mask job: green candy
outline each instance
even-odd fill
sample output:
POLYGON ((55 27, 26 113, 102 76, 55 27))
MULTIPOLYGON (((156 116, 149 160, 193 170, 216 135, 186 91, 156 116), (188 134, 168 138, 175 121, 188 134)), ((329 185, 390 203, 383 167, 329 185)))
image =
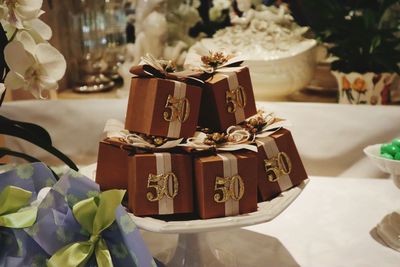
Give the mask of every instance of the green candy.
POLYGON ((393 160, 393 156, 392 155, 387 153, 385 153, 381 154, 381 157, 384 158, 393 160))
POLYGON ((394 158, 395 160, 399 160, 400 162, 400 152, 399 152, 395 154, 394 158))
POLYGON ((391 155, 394 156, 395 156, 396 153, 400 152, 400 147, 394 146, 396 145, 389 144, 385 146, 383 144, 381 147, 381 154, 382 154, 386 153, 391 155))
POLYGON ((380 150, 380 154, 387 153, 386 150, 387 152, 387 147, 391 145, 390 143, 383 143, 382 145, 381 143, 380 150))
POLYGON ((393 139, 391 144, 396 146, 399 147, 400 147, 400 138, 396 138, 394 139, 393 139))

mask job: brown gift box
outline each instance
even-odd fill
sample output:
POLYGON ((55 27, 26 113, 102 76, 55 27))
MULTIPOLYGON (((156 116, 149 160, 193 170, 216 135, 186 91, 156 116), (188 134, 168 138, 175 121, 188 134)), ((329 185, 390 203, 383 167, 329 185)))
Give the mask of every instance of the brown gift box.
POLYGON ((155 153, 153 154, 138 154, 129 158, 128 193, 128 207, 136 216, 188 213, 193 212, 192 159, 190 155, 165 153, 155 153))
POLYGON ((258 190, 262 201, 270 200, 278 195, 282 192, 300 184, 304 180, 308 178, 307 174, 303 165, 290 131, 286 129, 281 129, 270 136, 258 139, 257 138, 258 148, 258 190))
POLYGON ((257 113, 252 85, 249 70, 247 67, 242 67, 239 71, 222 73, 218 72, 205 82, 200 110, 199 124, 204 127, 210 128, 218 131, 221 130, 225 130, 230 126, 243 122, 247 118, 256 114, 257 113))
POLYGON ((193 136, 197 126, 199 113, 202 89, 199 87, 172 80, 156 78, 147 78, 140 77, 132 79, 125 124, 125 128, 130 131, 151 135, 168 137, 172 138, 189 137, 193 136))
POLYGON ((197 205, 199 216, 204 219, 218 217, 222 217, 252 212, 257 210, 257 157, 256 153, 250 152, 236 152, 234 153, 223 153, 211 156, 203 157, 199 157, 195 159, 195 176, 197 205))
POLYGON ((106 140, 100 142, 99 147, 97 167, 96 174, 96 181, 100 186, 101 190, 118 189, 127 189, 128 187, 127 179, 128 171, 128 159, 131 154, 132 156, 135 150, 129 151, 123 149, 115 142, 110 141, 106 139, 106 140))

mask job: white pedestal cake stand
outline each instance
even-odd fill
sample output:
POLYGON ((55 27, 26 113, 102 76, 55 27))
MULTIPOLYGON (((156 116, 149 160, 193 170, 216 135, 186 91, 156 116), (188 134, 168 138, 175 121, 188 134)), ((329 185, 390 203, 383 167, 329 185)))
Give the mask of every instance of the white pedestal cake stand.
MULTIPOLYGON (((230 228, 238 228, 253 225, 270 221, 277 216, 289 206, 300 194, 309 180, 305 180, 302 184, 287 191, 270 201, 258 203, 258 210, 252 213, 235 216, 202 220, 172 221, 166 221, 149 217, 138 217, 130 213, 130 215, 139 228, 152 232, 164 234, 178 234, 178 244, 173 257, 166 265, 168 266, 181 267, 225 266, 234 267, 217 253, 213 252, 206 240, 199 235, 203 232, 208 232, 226 230, 230 228)), ((80 170, 82 174, 94 179, 95 175, 96 164, 93 164, 80 170)), ((234 259, 229 262, 236 262, 234 259)))

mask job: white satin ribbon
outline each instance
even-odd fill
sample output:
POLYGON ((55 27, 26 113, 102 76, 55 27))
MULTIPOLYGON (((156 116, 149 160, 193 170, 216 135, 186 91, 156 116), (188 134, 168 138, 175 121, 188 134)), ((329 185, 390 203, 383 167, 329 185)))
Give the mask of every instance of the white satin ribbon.
POLYGON ((237 129, 236 126, 232 126, 227 129, 228 138, 232 140, 231 141, 215 146, 204 144, 205 139, 206 141, 207 135, 202 132, 196 132, 194 137, 188 138, 184 144, 179 144, 179 146, 189 147, 193 148, 197 150, 204 150, 215 149, 218 151, 234 151, 242 149, 251 150, 249 151, 257 152, 257 146, 249 144, 250 134, 249 132, 240 127, 240 129, 237 129))
MULTIPOLYGON (((224 153, 216 155, 219 157, 223 160, 223 173, 224 177, 231 177, 238 174, 237 158, 232 154, 230 153, 224 153)), ((229 199, 225 202, 225 216, 229 216, 238 215, 240 210, 239 207, 239 201, 236 201, 231 198, 227 198, 229 199)), ((235 188, 235 190, 240 190, 237 188, 235 188)), ((238 195, 239 191, 235 193, 238 195)))
POLYGON ((146 55, 141 57, 140 59, 139 65, 149 65, 156 69, 160 71, 164 71, 164 69, 159 60, 158 60, 152 55, 148 53, 146 55))
POLYGON ((202 56, 208 56, 210 53, 209 49, 205 48, 203 44, 197 43, 191 49, 193 52, 187 54, 184 64, 184 68, 197 71, 203 71, 207 73, 222 72, 234 72, 238 71, 244 67, 228 67, 228 66, 238 62, 243 62, 245 59, 241 56, 235 56, 229 59, 226 63, 222 64, 216 68, 209 67, 204 65, 201 59, 202 56))
MULTIPOLYGON (((169 124, 167 136, 170 137, 174 138, 178 138, 180 134, 182 123, 177 119, 173 120, 175 121, 170 121, 169 124)), ((176 81, 172 81, 174 82, 174 93, 173 97, 176 99, 181 99, 185 98, 186 94, 186 84, 181 82, 176 81)))
MULTIPOLYGON (((172 171, 171 160, 171 154, 169 153, 154 153, 156 160, 157 175, 164 174, 168 173, 172 171)), ((173 199, 172 199, 168 197, 164 196, 158 202, 159 215, 166 214, 173 214, 174 212, 174 204, 173 199)), ((171 184, 166 188, 173 188, 173 184, 171 184)), ((168 179, 168 182, 172 183, 171 179, 168 179)))
MULTIPOLYGON (((228 82, 229 90, 234 90, 238 88, 239 87, 239 83, 236 72, 222 72, 221 74, 222 76, 227 78, 228 82)), ((245 115, 244 108, 238 107, 237 106, 234 114, 236 123, 240 123, 244 121, 246 119, 245 115)))
POLYGON ((148 142, 137 134, 131 133, 127 130, 124 129, 124 124, 117 120, 113 119, 109 119, 106 123, 104 130, 108 138, 117 139, 122 142, 133 147, 143 148, 150 149, 166 149, 175 147, 182 142, 183 138, 175 140, 168 141, 160 146, 156 146, 148 142))
MULTIPOLYGON (((264 151, 268 159, 272 158, 277 156, 279 152, 280 152, 278 147, 274 138, 267 136, 263 141, 257 140, 258 144, 262 145, 264 151)), ((280 176, 277 182, 282 192, 283 191, 284 191, 292 187, 293 187, 293 185, 289 175, 288 174, 280 176)))
POLYGON ((272 112, 266 112, 262 110, 259 110, 257 114, 251 117, 246 120, 247 121, 251 120, 252 118, 256 118, 260 116, 262 116, 266 122, 266 124, 255 136, 256 139, 266 137, 271 135, 282 128, 291 126, 291 124, 288 120, 284 119, 276 118, 275 114, 272 112))

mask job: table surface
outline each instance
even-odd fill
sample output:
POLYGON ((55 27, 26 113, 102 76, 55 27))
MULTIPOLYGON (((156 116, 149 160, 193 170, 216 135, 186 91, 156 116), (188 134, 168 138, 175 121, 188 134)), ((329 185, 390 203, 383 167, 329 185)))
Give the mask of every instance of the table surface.
MULTIPOLYGON (((243 256, 237 258, 243 261, 237 266, 265 266, 267 262, 272 266, 400 266, 400 253, 382 245, 375 239, 374 227, 386 214, 400 208, 400 192, 386 175, 374 167, 361 150, 368 145, 388 141, 400 135, 400 107, 351 106, 334 104, 282 103, 263 102, 257 104, 267 110, 274 110, 278 116, 289 119, 292 123, 291 131, 309 175, 313 176, 303 192, 293 204, 273 221, 241 229, 210 233, 205 238, 209 239, 213 245, 223 248, 217 251, 221 255, 232 253, 243 256)), ((101 100, 20 101, 7 103, 0 110, 1 114, 14 119, 38 123, 48 129, 53 139, 54 145, 75 159, 80 165, 96 162, 98 143, 103 136, 102 131, 106 120, 112 117, 123 121, 126 110, 126 99, 105 99, 101 100)), ((157 236, 151 233, 144 233, 144 237, 153 253, 161 258, 168 258, 167 248, 173 244, 170 236, 157 236)), ((46 153, 35 148, 21 141, 6 138, 7 146, 47 160, 46 153)))
MULTIPOLYGON (((272 221, 239 229, 234 229, 200 234, 200 238, 204 238, 214 253, 225 261, 226 266, 301 266, 314 267, 327 266, 338 267, 342 266, 385 267, 399 267, 400 253, 388 247, 376 236, 375 227, 386 214, 400 208, 400 192, 389 179, 353 178, 321 177, 311 177, 309 182, 300 196, 285 211, 272 221)), ((163 235, 143 231, 144 238, 153 254, 166 262, 173 256, 177 241, 177 235, 163 235)))
MULTIPOLYGON (((300 266, 400 266, 400 253, 381 244, 375 233, 375 227, 385 215, 396 210, 400 210, 400 189, 396 188, 391 180, 383 179, 312 177, 303 192, 292 205, 274 220, 268 223, 245 228, 267 236, 273 236, 279 240, 283 246, 300 266)), ((272 266, 294 266, 283 262, 272 266)))

